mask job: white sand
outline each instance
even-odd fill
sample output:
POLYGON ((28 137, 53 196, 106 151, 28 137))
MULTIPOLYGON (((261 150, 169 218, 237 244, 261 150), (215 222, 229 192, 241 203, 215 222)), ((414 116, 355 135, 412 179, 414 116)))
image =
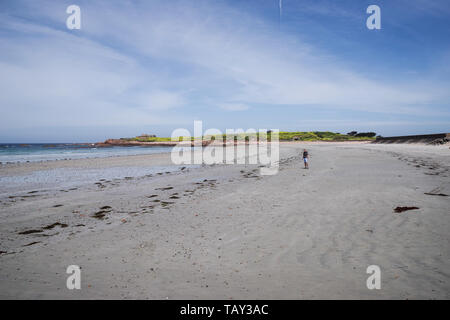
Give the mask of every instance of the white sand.
MULTIPOLYGON (((221 165, 176 171, 167 174, 103 181, 100 185, 90 182, 76 186, 76 190, 60 189, 53 183, 43 183, 34 191, 25 182, 20 192, 7 184, 0 186, 0 250, 8 252, 0 255, 0 298, 77 299, 82 298, 219 299, 419 299, 450 298, 450 197, 423 194, 428 192, 450 194, 450 151, 448 146, 341 144, 324 143, 314 144, 286 143, 281 146, 280 172, 273 176, 259 176, 256 165, 221 165), (74 264, 82 267, 82 290, 66 289, 66 267, 74 264), (381 290, 368 290, 366 286, 366 267, 377 264, 381 269, 381 290), (299 152, 305 147, 311 152, 310 170, 303 170, 299 152), (103 221, 90 216, 104 206, 112 207, 103 221), (421 209, 396 213, 392 210, 398 206, 416 206, 421 209), (41 229, 56 222, 67 224, 65 228, 57 226, 50 230, 41 229), (17 233, 37 228, 43 232, 21 235, 17 233), (172 202, 165 207, 155 200, 172 202), (154 190, 168 185, 174 189, 154 190)), ((83 175, 86 170, 131 167, 166 166, 170 164, 168 154, 100 159, 61 161, 0 167, 0 177, 16 178, 66 168, 83 175)))

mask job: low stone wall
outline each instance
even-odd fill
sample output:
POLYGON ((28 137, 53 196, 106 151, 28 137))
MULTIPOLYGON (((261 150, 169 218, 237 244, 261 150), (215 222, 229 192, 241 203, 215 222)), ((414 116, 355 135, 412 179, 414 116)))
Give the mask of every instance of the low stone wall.
POLYGON ((412 143, 435 144, 442 144, 447 143, 450 139, 450 133, 441 133, 439 134, 417 135, 404 136, 384 137, 378 138, 372 143, 382 143, 386 144, 393 143, 412 143))

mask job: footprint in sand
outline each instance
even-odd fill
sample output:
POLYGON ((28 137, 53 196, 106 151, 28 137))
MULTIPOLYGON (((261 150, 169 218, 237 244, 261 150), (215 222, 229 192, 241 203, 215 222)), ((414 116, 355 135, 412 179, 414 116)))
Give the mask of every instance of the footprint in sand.
POLYGON ((174 203, 175 202, 161 201, 161 206, 166 209, 168 209, 168 207, 169 205, 174 203))

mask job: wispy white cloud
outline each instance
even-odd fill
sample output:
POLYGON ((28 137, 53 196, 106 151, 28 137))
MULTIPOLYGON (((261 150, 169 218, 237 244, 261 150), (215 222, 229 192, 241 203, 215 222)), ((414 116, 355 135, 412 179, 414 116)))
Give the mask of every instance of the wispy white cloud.
MULTIPOLYGON (((220 15, 209 7, 193 10, 189 7, 180 7, 175 14, 173 12, 159 13, 157 17, 147 14, 152 10, 143 10, 144 14, 135 12, 130 16, 124 15, 120 17, 114 16, 115 21, 119 20, 120 33, 115 29, 101 28, 93 29, 94 35, 112 37, 137 51, 154 59, 166 59, 191 66, 195 69, 186 75, 189 80, 194 79, 190 86, 196 88, 214 85, 214 91, 206 93, 220 100, 237 100, 245 103, 296 104, 315 104, 328 105, 332 107, 383 112, 412 112, 419 105, 425 105, 437 99, 447 98, 446 90, 435 83, 416 83, 407 80, 402 83, 390 83, 389 78, 375 81, 351 70, 336 59, 322 53, 309 44, 294 42, 290 36, 281 35, 257 19, 228 8, 220 9, 220 15), (249 25, 265 27, 264 34, 244 28, 249 25), (140 23, 132 23, 131 18, 140 23), (235 21, 245 21, 242 25, 235 21), (202 18, 208 16, 207 20, 202 18)), ((109 19, 105 17, 98 21, 109 19)))
POLYGON ((244 111, 250 109, 250 106, 246 104, 238 103, 228 103, 220 105, 220 109, 221 108, 228 111, 244 111))
POLYGON ((180 107, 184 105, 184 99, 182 93, 166 91, 160 90, 155 91, 151 91, 147 93, 139 93, 136 97, 136 102, 137 106, 143 108, 147 110, 164 110, 172 108, 180 107))

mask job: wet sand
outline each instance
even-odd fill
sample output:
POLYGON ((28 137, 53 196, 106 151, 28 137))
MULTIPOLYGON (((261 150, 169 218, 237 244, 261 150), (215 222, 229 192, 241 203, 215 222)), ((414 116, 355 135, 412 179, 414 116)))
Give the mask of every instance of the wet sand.
POLYGON ((418 299, 450 298, 450 149, 446 146, 400 145, 383 145, 348 143, 282 143, 279 174, 261 177, 258 165, 220 165, 182 168, 171 166, 169 154, 159 154, 0 166, 0 178, 13 179, 0 185, 0 299, 70 299, 91 298, 186 299, 418 299), (71 170, 69 174, 83 176, 87 170, 110 170, 115 168, 134 168, 131 176, 116 176, 118 171, 100 171, 108 176, 94 181, 79 179, 68 187, 58 188, 71 177, 59 182, 42 180, 31 186, 26 178, 34 174, 54 176, 51 170, 71 170), (67 290, 65 269, 70 265, 80 265, 82 290, 67 290), (378 265, 381 270, 381 290, 368 290, 366 285, 368 265, 378 265), (309 171, 304 169, 300 157, 303 148, 307 148, 311 155, 309 171), (396 212, 397 207, 418 208, 396 212), (24 185, 12 185, 21 178, 24 185), (145 169, 160 167, 149 174, 145 169))

